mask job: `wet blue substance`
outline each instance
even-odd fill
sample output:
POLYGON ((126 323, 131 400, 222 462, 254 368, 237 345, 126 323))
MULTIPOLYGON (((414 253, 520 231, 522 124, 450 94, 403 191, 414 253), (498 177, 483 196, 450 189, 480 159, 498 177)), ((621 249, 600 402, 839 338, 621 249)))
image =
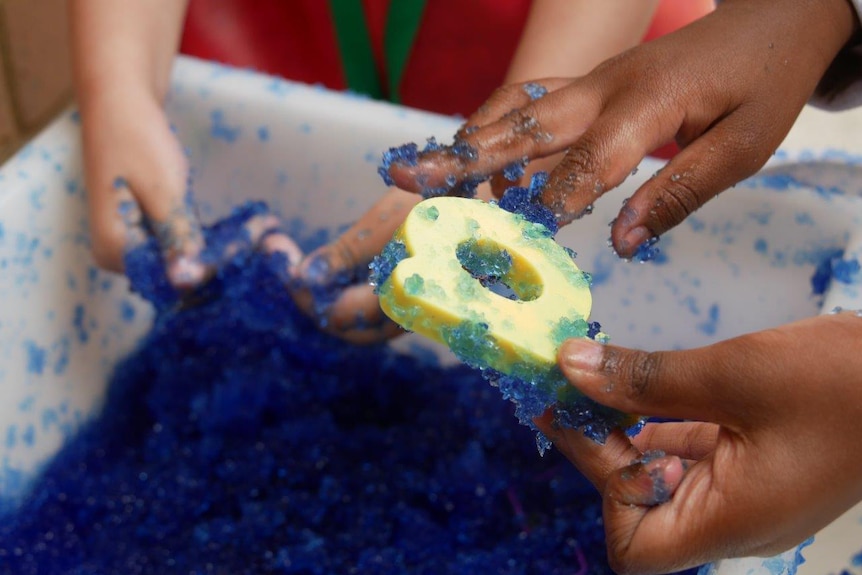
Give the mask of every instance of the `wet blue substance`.
POLYGON ((489 247, 483 247, 473 238, 459 245, 456 250, 456 257, 463 267, 470 272, 473 277, 483 282, 488 281, 492 282, 500 279, 510 272, 513 264, 512 257, 506 249, 497 249, 493 246, 489 247))
MULTIPOLYGON (((0 517, 0 572, 17 574, 179 573, 570 574, 585 564, 586 573, 611 573, 606 564, 600 502, 595 490, 555 451, 540 459, 533 448, 530 431, 516 422, 510 405, 473 370, 464 366, 443 368, 427 357, 400 355, 386 346, 356 348, 324 334, 295 308, 283 285, 284 257, 243 251, 225 263, 194 305, 177 306, 176 295, 163 290, 159 248, 151 241, 127 257, 135 285, 159 310, 152 330, 134 353, 119 364, 108 386, 104 409, 49 463, 16 513, 0 517)), ((221 225, 221 233, 232 228, 241 240, 241 221, 260 207, 243 207, 221 225)))
POLYGON ((404 242, 393 240, 386 244, 380 255, 374 257, 369 265, 370 273, 369 282, 375 286, 375 293, 377 293, 377 289, 389 278, 399 262, 408 256, 407 250, 404 242))
POLYGON ((527 220, 544 225, 553 236, 558 230, 558 224, 552 210, 540 203, 540 197, 548 178, 547 172, 537 172, 532 175, 529 187, 513 186, 507 189, 499 201, 499 206, 505 210, 523 215, 527 220))
POLYGON ((414 143, 408 143, 401 146, 391 148, 384 152, 382 157, 381 164, 378 168, 378 173, 381 177, 387 186, 394 186, 394 181, 389 174, 389 169, 393 163, 401 163, 410 166, 416 166, 418 162, 418 146, 414 143))
MULTIPOLYGON (((408 143, 398 147, 392 148, 383 153, 378 172, 386 185, 390 186, 394 185, 394 181, 389 174, 389 170, 392 164, 398 163, 409 166, 416 166, 420 155, 432 152, 441 152, 458 158, 461 163, 465 166, 478 159, 478 149, 457 136, 451 146, 439 144, 434 137, 428 139, 425 148, 420 152, 416 143, 408 143)), ((461 197, 475 197, 478 185, 489 179, 489 175, 466 173, 457 178, 451 176, 446 178, 445 185, 433 187, 428 185, 422 176, 417 177, 416 181, 421 190, 422 197, 426 199, 446 195, 453 195, 461 197)))
POLYGON ((653 261, 657 263, 662 263, 665 261, 665 257, 661 252, 660 248, 656 246, 656 245, 660 238, 657 236, 653 236, 638 247, 631 260, 641 263, 649 261, 653 261))

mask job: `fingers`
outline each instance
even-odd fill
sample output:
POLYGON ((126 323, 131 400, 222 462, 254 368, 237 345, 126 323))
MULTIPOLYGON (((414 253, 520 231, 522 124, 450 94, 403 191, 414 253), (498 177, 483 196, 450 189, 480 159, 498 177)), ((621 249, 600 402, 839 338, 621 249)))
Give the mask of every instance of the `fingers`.
POLYGON ((551 172, 542 196, 542 203, 552 209, 560 225, 568 223, 592 211, 592 204, 607 191, 616 187, 626 179, 648 153, 673 137, 676 123, 665 122, 664 130, 653 117, 643 113, 636 104, 623 102, 605 110, 602 114, 568 149, 557 167, 551 172))
POLYGON ((582 339, 573 339, 565 341, 559 352, 559 364, 567 379, 583 393, 600 403, 627 413, 678 419, 685 419, 734 424, 740 419, 738 407, 741 399, 735 397, 739 388, 731 383, 739 380, 736 364, 725 361, 727 350, 723 351, 716 346, 685 351, 651 352, 631 350, 582 339))
POLYGON ((535 420, 535 424, 545 436, 553 442, 555 446, 600 492, 604 492, 606 482, 614 471, 630 464, 642 455, 621 430, 613 430, 604 443, 600 444, 584 435, 580 430, 556 426, 553 422, 553 414, 549 411, 535 420))
MULTIPOLYGON (((752 111, 746 108, 739 108, 695 139, 652 178, 640 187, 626 203, 611 229, 611 239, 616 252, 624 257, 632 257, 643 243, 653 237, 658 237, 681 222, 710 199, 739 181, 751 175, 764 165, 779 143, 775 138, 756 129, 756 123, 751 117, 752 111)), ((629 155, 627 162, 635 156, 629 155)))
POLYGON ((579 430, 554 428, 550 413, 536 420, 538 427, 554 444, 599 490, 603 499, 603 513, 609 564, 619 575, 661 573, 680 570, 717 559, 738 548, 748 535, 740 522, 738 509, 745 497, 740 495, 737 484, 723 490, 713 481, 712 461, 710 457, 690 467, 679 455, 656 450, 640 452, 619 429, 612 433, 605 444, 599 444, 583 435, 579 430))
POLYGON ((208 268, 199 260, 205 244, 200 224, 189 200, 177 198, 172 200, 170 207, 158 217, 149 217, 148 221, 153 234, 159 244, 168 278, 173 286, 180 291, 188 290, 202 283, 208 276, 208 268))
POLYGON ((495 90, 491 96, 475 113, 470 116, 459 130, 456 139, 463 139, 477 129, 497 121, 511 111, 525 106, 568 84, 571 80, 560 78, 547 78, 523 83, 505 85, 495 90))
POLYGON ((383 314, 372 288, 367 282, 369 263, 383 248, 409 212, 421 198, 416 195, 392 188, 382 199, 346 232, 335 241, 311 253, 296 269, 289 284, 292 296, 299 306, 318 321, 321 328, 351 342, 365 344, 389 339, 401 333, 401 329, 383 314))
POLYGON ((665 422, 646 424, 641 432, 631 439, 632 444, 642 452, 659 451, 687 460, 699 460, 704 458, 715 450, 718 438, 719 428, 718 424, 697 422, 665 422))
POLYGON ((651 507, 668 501, 682 481, 685 471, 685 465, 677 455, 667 455, 661 451, 651 451, 644 454, 629 465, 612 473, 606 482, 604 496, 612 500, 614 504, 612 508, 616 513, 616 523, 621 524, 637 524, 645 510, 631 510, 633 506, 651 507), (630 518, 626 517, 629 512, 634 512, 630 518))
MULTIPOLYGON (((187 291, 203 282, 208 275, 208 270, 198 259, 203 243, 200 226, 194 215, 184 215, 154 223, 143 213, 128 183, 123 178, 116 178, 113 194, 109 202, 104 202, 93 223, 94 237, 94 254, 100 266, 115 271, 122 270, 122 253, 126 253, 144 244, 150 236, 154 236, 159 245, 168 279, 175 288, 181 291, 187 291), (105 204, 115 207, 116 213, 111 215, 104 210, 105 204)), ((190 212, 190 207, 182 212, 190 212)))
POLYGON ((501 92, 493 106, 494 114, 489 110, 483 111, 477 120, 461 133, 454 146, 419 154, 414 162, 397 162, 389 166, 388 174, 399 188, 419 193, 435 190, 457 192, 463 183, 485 179, 516 162, 522 162, 525 157, 530 159, 544 157, 563 150, 576 140, 598 115, 602 106, 601 95, 589 81, 575 80, 563 88, 557 88, 564 80, 554 81, 554 90, 540 98, 520 107, 510 105, 530 98, 527 93, 519 94, 517 87, 501 92), (478 122, 497 113, 498 118, 482 126, 478 122))

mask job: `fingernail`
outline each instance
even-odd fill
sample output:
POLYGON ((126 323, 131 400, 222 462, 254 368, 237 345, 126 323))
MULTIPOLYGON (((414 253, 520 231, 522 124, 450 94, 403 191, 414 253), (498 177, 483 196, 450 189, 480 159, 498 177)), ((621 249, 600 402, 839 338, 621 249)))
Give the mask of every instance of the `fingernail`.
POLYGON ((571 371, 588 372, 594 372, 600 369, 604 352, 604 348, 602 344, 596 342, 588 339, 570 339, 564 343, 561 352, 561 362, 563 367, 571 371))
POLYGON ((650 239, 652 236, 651 232, 644 226, 639 226, 625 233, 621 241, 620 251, 624 253, 629 253, 650 239))
POLYGON ((206 268, 199 260, 185 256, 181 256, 169 264, 168 269, 168 276, 173 286, 178 289, 188 289, 196 286, 205 280, 206 273, 206 268))

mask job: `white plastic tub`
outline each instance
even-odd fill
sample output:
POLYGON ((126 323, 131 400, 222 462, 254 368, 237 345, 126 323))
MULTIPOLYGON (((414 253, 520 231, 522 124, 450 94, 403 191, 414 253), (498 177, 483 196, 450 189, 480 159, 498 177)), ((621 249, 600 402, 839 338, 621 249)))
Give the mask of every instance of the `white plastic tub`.
MULTIPOLYGON (((660 241, 664 261, 638 265, 618 261, 606 246, 607 226, 623 199, 661 165, 646 160, 636 175, 596 204, 595 214, 561 231, 559 241, 576 250, 581 268, 594 273, 594 316, 617 343, 650 349, 691 347, 819 313, 836 305, 862 309, 860 285, 836 283, 825 297, 812 297, 810 278, 827 250, 846 248, 846 256, 862 257, 862 203, 857 195, 862 177, 846 144, 830 154, 817 145, 807 122, 821 126, 820 116, 808 111, 817 122, 804 119, 769 167, 772 173, 795 173, 797 184, 779 192, 768 181, 741 185, 718 198, 660 241), (842 196, 818 192, 815 187, 836 185, 850 192, 842 196)), ((89 254, 78 128, 75 112, 67 112, 0 170, 0 509, 12 506, 39 468, 100 404, 107 376, 116 360, 129 351, 148 326, 151 315, 146 305, 128 293, 125 280, 96 270, 89 254)), ((384 148, 434 135, 444 142, 455 131, 458 121, 184 58, 177 63, 168 109, 193 165, 196 193, 206 219, 213 219, 244 198, 264 199, 286 215, 302 217, 310 226, 338 227, 358 217, 384 190, 375 168, 384 148)), ((862 509, 854 509, 807 548, 801 573, 834 573, 853 568, 851 558, 862 549, 862 509)), ((786 564, 781 560, 726 560, 715 566, 721 574, 780 573, 786 564)))

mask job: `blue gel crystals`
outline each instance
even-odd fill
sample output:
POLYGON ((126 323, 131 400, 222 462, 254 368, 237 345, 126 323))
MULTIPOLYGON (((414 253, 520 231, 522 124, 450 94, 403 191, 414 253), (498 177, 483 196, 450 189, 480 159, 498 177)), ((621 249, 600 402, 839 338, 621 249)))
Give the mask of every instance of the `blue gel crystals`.
POLYGON ((599 322, 593 321, 594 322, 589 322, 588 326, 587 337, 591 339, 595 339, 595 338, 601 331, 601 326, 599 322))
MULTIPOLYGON (((161 305, 152 330, 133 353, 115 367, 102 408, 42 471, 16 511, 0 515, 0 572, 18 575, 102 573, 159 574, 273 573, 301 575, 339 573, 404 574, 564 574, 581 565, 591 574, 608 574, 599 496, 591 485, 556 451, 538 459, 527 429, 513 419, 511 405, 466 366, 442 367, 427 354, 403 355, 386 346, 356 348, 321 332, 294 305, 283 284, 284 257, 249 250, 224 263, 207 298, 188 308, 161 305)), ((128 258, 139 266, 137 280, 150 277, 161 269, 157 245, 141 247, 128 258)), ((161 294, 135 283, 135 290, 160 303, 161 294)))
POLYGON ((466 162, 472 162, 478 160, 478 150, 473 146, 462 139, 456 138, 451 148, 451 153, 466 162))
POLYGON ((456 250, 456 257, 463 267, 475 278, 481 280, 497 280, 505 276, 511 270, 513 263, 512 257, 507 250, 485 245, 472 238, 459 245, 456 250))
POLYGON ((411 166, 416 166, 418 162, 418 146, 414 143, 408 143, 401 146, 391 148, 383 153, 381 164, 378 168, 378 172, 387 186, 393 186, 394 182, 389 174, 389 169, 393 163, 399 163, 411 166))
POLYGON ((508 165, 503 168, 503 175, 508 181, 515 182, 524 176, 526 164, 528 163, 525 159, 520 161, 514 162, 508 165))
POLYGON ((384 247, 380 255, 374 257, 369 266, 370 273, 369 277, 369 281, 375 288, 375 293, 377 293, 377 289, 388 279, 399 262, 407 257, 408 253, 406 247, 403 242, 396 240, 391 240, 384 247))
POLYGON ((546 95, 548 92, 546 88, 540 84, 533 82, 529 82, 523 85, 523 89, 530 99, 534 101, 539 99, 546 95))
MULTIPOLYGON (((215 278, 208 284, 181 298, 181 294, 173 288, 167 277, 156 237, 150 237, 142 245, 134 247, 124 255, 125 272, 131 283, 131 289, 153 304, 156 310, 163 310, 187 301, 193 302, 209 296, 220 280, 217 273, 215 278)), ((200 256, 202 263, 219 265, 229 247, 238 247, 233 258, 240 257, 251 248, 251 241, 244 226, 247 221, 255 216, 269 213, 269 209, 261 202, 249 202, 235 208, 229 216, 214 225, 203 229, 203 233, 206 246, 200 256)))
POLYGON ((422 154, 430 152, 437 151, 443 148, 443 146, 437 142, 436 137, 431 137, 426 140, 426 144, 422 151, 422 154))
POLYGON ((633 256, 631 260, 641 263, 658 259, 660 254, 660 249, 655 244, 659 241, 659 237, 653 236, 640 245, 633 256))
POLYGON ((558 230, 558 224, 552 210, 543 205, 540 201, 541 193, 547 181, 547 174, 543 172, 537 172, 532 176, 529 187, 514 186, 507 189, 499 201, 499 206, 503 209, 511 212, 520 214, 527 220, 544 225, 553 236, 558 230))

